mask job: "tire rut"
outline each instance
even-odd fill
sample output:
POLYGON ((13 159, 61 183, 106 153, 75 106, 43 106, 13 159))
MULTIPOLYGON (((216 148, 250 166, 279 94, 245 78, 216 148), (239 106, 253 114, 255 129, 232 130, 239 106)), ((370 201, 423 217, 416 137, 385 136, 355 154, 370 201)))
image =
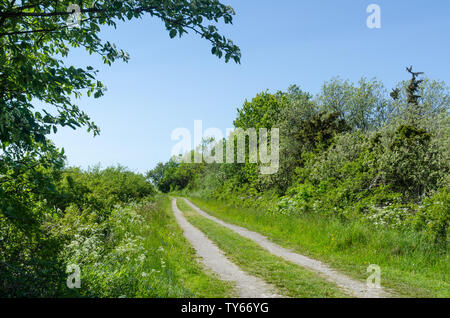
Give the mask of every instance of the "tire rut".
POLYGON ((326 279, 340 287, 343 291, 352 296, 360 298, 383 298, 392 297, 391 293, 382 288, 371 288, 365 283, 352 278, 333 269, 326 264, 322 262, 297 253, 272 242, 268 240, 268 238, 256 232, 251 231, 242 227, 227 223, 203 211, 187 199, 184 198, 187 204, 204 217, 217 223, 256 243, 271 253, 286 260, 311 270, 319 274, 326 279))
POLYGON ((284 296, 276 294, 276 289, 259 278, 252 276, 244 272, 235 264, 228 260, 224 254, 205 234, 189 223, 182 212, 177 208, 175 197, 172 201, 172 209, 179 225, 183 230, 186 238, 196 251, 197 255, 200 256, 203 263, 207 268, 218 274, 219 278, 225 281, 230 281, 235 283, 240 298, 280 298, 284 296))

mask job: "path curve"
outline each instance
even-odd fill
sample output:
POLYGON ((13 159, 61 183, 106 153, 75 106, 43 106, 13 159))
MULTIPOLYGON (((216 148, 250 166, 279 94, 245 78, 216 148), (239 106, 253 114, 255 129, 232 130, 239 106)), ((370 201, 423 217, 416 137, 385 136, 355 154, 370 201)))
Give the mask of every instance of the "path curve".
POLYGON ((176 199, 172 198, 172 209, 178 223, 183 230, 185 236, 201 258, 205 266, 219 275, 222 280, 235 282, 240 298, 276 298, 283 297, 275 293, 276 289, 259 278, 249 275, 241 270, 239 267, 227 259, 222 251, 208 238, 199 230, 189 223, 178 208, 176 204, 176 199))
POLYGON ((352 278, 331 268, 326 264, 322 262, 294 252, 278 245, 270 241, 263 235, 235 225, 227 223, 203 211, 187 199, 184 198, 187 204, 204 217, 209 219, 239 234, 240 235, 253 241, 271 253, 293 263, 302 266, 320 274, 328 280, 336 284, 347 293, 356 297, 365 298, 370 298, 391 297, 392 295, 382 288, 369 288, 366 283, 352 278))

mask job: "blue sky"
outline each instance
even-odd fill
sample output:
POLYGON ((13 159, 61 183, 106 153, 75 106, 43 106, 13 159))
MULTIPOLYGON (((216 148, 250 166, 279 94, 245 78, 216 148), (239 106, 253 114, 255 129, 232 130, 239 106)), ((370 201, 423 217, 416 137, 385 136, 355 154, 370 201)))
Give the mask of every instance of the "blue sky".
POLYGON ((84 130, 61 129, 50 138, 60 147, 65 147, 69 165, 85 167, 99 163, 103 166, 122 164, 135 171, 144 172, 154 167, 157 162, 168 160, 175 141, 170 140, 171 133, 175 128, 184 127, 193 131, 194 120, 203 120, 203 128, 216 127, 224 131, 231 126, 237 110, 244 101, 267 89, 271 91, 284 90, 291 84, 297 84, 304 90, 314 94, 318 93, 323 82, 335 76, 356 81, 362 76, 379 78, 389 89, 399 81, 409 78, 404 66, 413 65, 416 70, 424 71, 428 77, 450 83, 450 0, 374 0, 370 1, 338 0, 231 0, 222 2, 232 5, 236 12, 233 25, 222 27, 221 31, 239 45, 242 51, 242 64, 226 63, 211 54, 209 43, 193 35, 170 39, 161 21, 149 18, 119 24, 117 30, 105 28, 101 36, 131 54, 130 63, 117 62, 110 67, 102 64, 100 58, 75 49, 69 56, 69 61, 76 66, 93 66, 100 71, 98 77, 109 89, 101 99, 83 98, 78 103, 101 128, 101 135, 95 138, 84 130), (374 2, 381 7, 382 29, 368 29, 366 7, 374 2))

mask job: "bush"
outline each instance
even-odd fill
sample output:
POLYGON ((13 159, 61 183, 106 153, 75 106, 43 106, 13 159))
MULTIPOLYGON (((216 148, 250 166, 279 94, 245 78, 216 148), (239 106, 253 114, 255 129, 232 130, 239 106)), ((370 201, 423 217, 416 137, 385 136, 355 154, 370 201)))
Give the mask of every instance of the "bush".
POLYGON ((394 190, 405 195, 405 200, 420 201, 424 193, 434 190, 437 183, 442 176, 439 172, 440 168, 438 164, 439 154, 430 144, 432 136, 424 129, 409 125, 401 125, 394 129, 393 133, 388 129, 383 132, 382 142, 379 143, 375 149, 377 153, 377 167, 380 180, 385 184, 391 184, 394 190))
POLYGON ((119 216, 115 215, 110 221, 110 216, 115 206, 141 200, 155 193, 153 187, 143 176, 129 171, 122 167, 109 168, 102 170, 97 167, 86 172, 76 168, 63 169, 62 164, 49 167, 43 165, 1 184, 2 204, 2 212, 0 216, 0 297, 52 297, 77 295, 65 286, 67 275, 65 271, 67 262, 80 257, 77 253, 85 257, 84 262, 91 262, 98 259, 108 248, 103 245, 105 239, 116 225, 112 226, 107 223, 119 216), (66 253, 68 249, 75 252, 69 257, 66 253))
POLYGON ((244 207, 269 209, 271 213, 286 215, 313 215, 319 218, 334 218, 345 223, 357 223, 370 228, 387 228, 405 232, 411 229, 414 220, 417 231, 427 231, 428 239, 435 242, 445 240, 448 220, 447 215, 448 206, 437 203, 446 201, 445 197, 428 199, 439 189, 450 189, 450 154, 448 147, 450 141, 449 90, 445 83, 427 80, 418 80, 415 74, 410 81, 401 83, 391 94, 392 100, 379 81, 362 79, 357 85, 338 79, 326 83, 318 97, 314 99, 294 85, 284 92, 258 94, 252 101, 243 104, 234 123, 236 127, 280 127, 280 168, 278 174, 266 176, 260 175, 257 164, 247 162, 242 164, 212 165, 201 164, 201 169, 192 172, 180 186, 180 180, 171 176, 186 175, 180 165, 159 176, 168 183, 164 187, 169 190, 182 188, 191 195, 228 201, 244 207))
POLYGON ((430 239, 437 243, 442 242, 446 244, 450 241, 450 233, 448 229, 450 222, 450 192, 448 188, 444 188, 435 193, 432 197, 424 200, 424 205, 419 210, 415 219, 415 225, 418 230, 423 230, 430 239))
POLYGON ((290 189, 289 193, 278 201, 275 209, 270 212, 278 213, 284 215, 293 215, 308 214, 315 211, 315 204, 314 204, 317 199, 317 190, 312 184, 304 183, 290 189))
POLYGON ((121 166, 111 167, 102 170, 100 167, 95 167, 85 172, 78 168, 69 168, 64 171, 62 179, 59 185, 60 199, 58 203, 58 208, 63 211, 71 205, 75 205, 80 210, 87 210, 103 217, 110 213, 114 206, 118 204, 133 202, 154 194, 155 192, 154 188, 142 175, 134 173, 121 166))
POLYGON ((64 295, 64 281, 65 273, 64 262, 59 256, 59 252, 63 246, 63 241, 58 237, 52 236, 44 226, 35 229, 31 232, 27 229, 20 228, 15 226, 6 218, 0 214, 0 297, 54 297, 64 295))
POLYGON ((66 214, 65 219, 59 224, 59 230, 67 233, 71 233, 71 237, 64 250, 64 258, 68 264, 75 264, 80 267, 81 275, 81 287, 78 291, 80 296, 95 297, 187 297, 192 295, 183 285, 177 273, 179 265, 171 254, 173 230, 169 225, 169 217, 165 212, 162 203, 163 198, 147 199, 139 203, 132 203, 122 207, 116 207, 111 213, 108 219, 101 223, 94 222, 84 213, 75 209, 66 214))

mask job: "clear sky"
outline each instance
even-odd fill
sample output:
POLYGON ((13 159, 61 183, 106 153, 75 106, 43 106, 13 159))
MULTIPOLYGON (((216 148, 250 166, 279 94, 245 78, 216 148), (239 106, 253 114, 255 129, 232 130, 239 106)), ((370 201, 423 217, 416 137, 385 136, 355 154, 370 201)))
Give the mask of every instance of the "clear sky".
POLYGON ((193 35, 170 39, 161 22, 150 17, 120 24, 116 30, 107 28, 102 31, 102 37, 115 43, 131 55, 130 63, 117 62, 111 66, 102 65, 100 58, 75 49, 69 58, 74 66, 93 66, 100 71, 98 77, 109 89, 101 99, 83 98, 78 103, 101 128, 101 135, 95 138, 84 130, 61 129, 52 138, 58 146, 65 148, 69 164, 85 168, 98 163, 107 166, 119 163, 139 172, 144 172, 154 167, 157 162, 168 160, 175 141, 171 141, 171 133, 175 128, 184 127, 193 131, 194 120, 203 120, 203 128, 216 127, 224 130, 231 126, 237 110, 244 101, 267 89, 271 91, 284 90, 291 84, 297 84, 304 90, 316 95, 324 81, 336 76, 356 81, 361 77, 378 77, 389 89, 399 81, 409 78, 404 66, 413 65, 416 70, 425 72, 428 77, 450 83, 450 1, 446 0, 276 0, 230 0, 221 2, 232 5, 236 12, 233 25, 222 27, 221 31, 239 45, 242 51, 242 65, 224 62, 211 54, 209 43, 193 35), (368 29, 366 8, 373 2, 381 7, 381 29, 368 29))

